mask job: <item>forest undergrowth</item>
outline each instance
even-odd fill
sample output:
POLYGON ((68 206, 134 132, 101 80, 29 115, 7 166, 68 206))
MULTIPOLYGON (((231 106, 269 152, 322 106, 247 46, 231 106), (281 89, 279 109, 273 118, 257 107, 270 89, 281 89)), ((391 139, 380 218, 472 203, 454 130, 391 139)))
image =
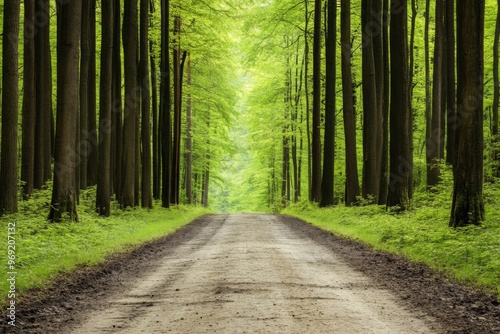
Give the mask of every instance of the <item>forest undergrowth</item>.
POLYGON ((455 229, 448 227, 452 197, 452 180, 445 180, 433 190, 417 189, 413 197, 411 210, 400 214, 394 210, 386 210, 386 206, 363 205, 348 207, 341 205, 323 209, 306 202, 295 204, 283 210, 282 213, 298 217, 320 228, 341 236, 356 240, 369 245, 375 249, 400 255, 416 263, 422 263, 443 274, 448 278, 495 295, 500 299, 500 216, 500 191, 495 183, 485 182, 484 193, 485 203, 487 208, 486 219, 481 225, 455 229))
MULTIPOLYGON (((99 217, 94 208, 95 202, 95 186, 80 193, 79 221, 75 223, 66 219, 60 223, 51 223, 43 213, 48 212, 50 189, 35 192, 30 200, 20 202, 19 214, 2 216, 0 223, 3 233, 0 233, 0 244, 7 245, 8 229, 9 224, 15 223, 15 242, 16 298, 22 297, 27 290, 34 288, 42 288, 51 284, 59 275, 69 273, 78 267, 95 265, 103 262, 106 258, 115 254, 131 250, 145 242, 168 235, 198 217, 211 211, 205 208, 190 206, 177 206, 166 209, 162 208, 160 203, 155 203, 154 209, 145 209, 139 208, 123 210, 118 210, 118 204, 114 202, 116 209, 110 218, 99 217)), ((9 287, 8 272, 11 272, 6 255, 2 264, 3 269, 0 273, 0 289, 2 297, 0 304, 4 307, 9 287)))

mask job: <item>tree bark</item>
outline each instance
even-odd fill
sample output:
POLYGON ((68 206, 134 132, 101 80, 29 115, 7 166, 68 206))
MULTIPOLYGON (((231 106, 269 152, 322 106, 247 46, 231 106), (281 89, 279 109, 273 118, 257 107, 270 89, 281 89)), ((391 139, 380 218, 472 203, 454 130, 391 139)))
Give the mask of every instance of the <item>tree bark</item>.
POLYGON ((494 84, 493 111, 492 124, 491 128, 494 147, 493 150, 493 161, 494 159, 493 175, 500 178, 500 148, 497 146, 500 140, 499 135, 499 119, 498 112, 499 114, 500 90, 499 67, 499 54, 500 32, 500 0, 496 2, 498 7, 497 12, 495 31, 493 50, 493 76, 494 84))
POLYGON ((70 221, 78 221, 77 208, 77 196, 75 167, 78 162, 76 154, 76 142, 78 107, 79 78, 78 73, 79 52, 82 12, 82 0, 74 0, 60 5, 58 15, 58 24, 57 91, 58 95, 55 148, 54 182, 52 196, 51 208, 48 219, 56 222, 61 220, 66 213, 70 221))
POLYGON ((98 173, 97 186, 96 209, 99 215, 108 217, 110 215, 111 197, 111 136, 113 88, 113 15, 113 1, 104 1, 102 4, 102 33, 101 56, 100 90, 99 139, 99 150, 98 173))
POLYGON ((312 202, 320 203, 321 198, 321 18, 322 14, 321 9, 321 0, 315 0, 314 24, 313 45, 313 98, 312 121, 312 135, 311 158, 311 177, 310 200, 312 202))
POLYGON ((161 198, 160 194, 161 188, 161 148, 159 134, 158 100, 157 77, 156 71, 157 71, 152 41, 150 41, 150 52, 151 80, 152 84, 151 88, 152 94, 152 119, 153 132, 152 136, 153 158, 153 198, 157 200, 161 198))
POLYGON ((337 35, 336 31, 337 15, 337 0, 328 0, 328 5, 326 43, 326 66, 325 99, 325 129, 324 136, 323 173, 321 187, 321 192, 320 207, 325 207, 334 205, 335 200, 334 196, 335 148, 336 96, 336 51, 337 35))
POLYGON ((87 165, 88 158, 90 151, 90 144, 89 127, 88 123, 89 119, 89 76, 90 54, 90 0, 82 0, 82 12, 81 45, 80 70, 80 89, 79 94, 80 108, 79 131, 79 140, 77 141, 78 153, 80 158, 79 171, 79 175, 77 175, 77 189, 86 189, 88 184, 87 179, 88 170, 87 165))
POLYGON ((362 187, 363 197, 367 198, 372 197, 374 203, 377 203, 380 189, 380 170, 379 129, 381 122, 377 97, 375 60, 374 58, 373 33, 374 19, 371 15, 372 4, 372 0, 362 0, 362 27, 363 31, 362 50, 363 101, 363 183, 362 187))
POLYGON ((391 53, 391 59, 398 59, 398 61, 391 62, 391 101, 390 114, 391 118, 390 127, 390 182, 388 192, 387 207, 399 207, 400 210, 405 210, 409 208, 410 204, 411 185, 413 167, 411 163, 412 151, 412 130, 411 132, 412 123, 410 97, 408 53, 407 28, 407 0, 392 0, 391 27, 391 41, 390 45, 391 53))
POLYGON ((443 76, 443 62, 444 40, 444 21, 443 0, 436 0, 435 23, 435 36, 433 77, 432 110, 430 136, 427 141, 426 149, 427 175, 427 185, 431 187, 439 183, 440 179, 440 169, 439 164, 442 154, 441 150, 443 135, 441 126, 442 120, 441 118, 443 113, 442 108, 442 103, 444 83, 443 76))
POLYGON ((121 66, 122 62, 121 55, 121 19, 120 0, 113 0, 113 70, 112 75, 113 81, 112 88, 113 92, 112 109, 112 126, 111 163, 111 170, 113 171, 112 184, 113 193, 115 194, 116 199, 121 199, 121 180, 122 170, 121 166, 122 160, 122 94, 121 84, 122 78, 121 72, 122 72, 121 66))
POLYGON ((34 190, 34 171, 35 149, 35 131, 36 109, 36 91, 35 42, 35 37, 38 32, 35 23, 35 0, 26 0, 24 4, 25 11, 24 16, 24 61, 23 84, 22 128, 22 152, 21 179, 23 186, 22 195, 25 200, 31 197, 34 190))
POLYGON ((450 222, 451 227, 459 227, 472 224, 478 225, 485 217, 483 194, 483 111, 484 51, 484 0, 464 0, 457 8, 457 91, 458 113, 460 124, 457 135, 457 146, 456 165, 454 169, 454 183, 453 198, 450 222))
POLYGON ((160 116, 160 131, 162 150, 162 207, 166 208, 170 207, 171 168, 172 164, 171 155, 171 143, 172 139, 171 134, 171 119, 170 114, 171 106, 170 77, 170 60, 169 56, 170 52, 169 39, 169 0, 162 0, 161 5, 161 64, 161 75, 160 116))
POLYGON ((355 204, 358 200, 360 193, 357 159, 356 144, 356 134, 354 110, 354 97, 352 77, 352 70, 351 31, 351 13, 350 0, 341 0, 341 46, 342 58, 341 56, 342 76, 343 106, 343 112, 345 139, 346 178, 345 195, 345 202, 347 206, 355 204))
POLYGON ((18 58, 19 52, 18 48, 19 36, 20 14, 20 0, 13 0, 5 2, 4 6, 3 39, 2 89, 1 146, 0 187, 0 215, 7 213, 17 213, 18 209, 17 187, 18 179, 17 139, 18 125, 18 105, 19 93, 18 82, 19 78, 18 69, 18 58))
POLYGON ((52 137, 52 74, 50 44, 50 18, 49 14, 50 10, 49 0, 36 1, 35 9, 40 23, 38 27, 38 32, 35 36, 35 46, 36 88, 36 111, 35 134, 35 152, 34 175, 34 185, 35 189, 41 189, 45 184, 47 180, 51 178, 52 137))
POLYGON ((142 151, 142 195, 141 207, 149 208, 153 208, 151 185, 151 143, 150 116, 151 110, 150 96, 151 98, 149 81, 150 79, 148 66, 149 60, 149 40, 148 36, 149 14, 149 0, 140 0, 140 65, 139 74, 142 94, 141 99, 142 103, 141 107, 142 113, 141 131, 142 151))
POLYGON ((99 143, 98 145, 97 116, 97 105, 96 107, 97 98, 96 77, 97 79, 96 62, 96 0, 90 0, 90 5, 88 29, 89 37, 89 58, 87 84, 88 89, 87 93, 88 99, 88 118, 87 122, 88 126, 88 140, 89 144, 87 147, 88 151, 87 166, 87 185, 92 186, 97 184, 98 152, 99 143))
POLYGON ((125 106, 123 127, 122 166, 121 199, 120 203, 122 208, 133 207, 136 205, 136 144, 137 140, 136 135, 137 120, 139 97, 137 69, 138 32, 137 11, 137 0, 132 0, 125 3, 125 7, 123 23, 123 43, 124 49, 125 79, 125 106))
MULTIPOLYGON (((192 177, 193 145, 192 144, 192 117, 191 94, 189 91, 187 95, 186 118, 186 153, 185 157, 186 163, 186 196, 187 204, 193 204, 192 177)), ((187 85, 191 87, 191 59, 188 53, 187 68, 187 85)))

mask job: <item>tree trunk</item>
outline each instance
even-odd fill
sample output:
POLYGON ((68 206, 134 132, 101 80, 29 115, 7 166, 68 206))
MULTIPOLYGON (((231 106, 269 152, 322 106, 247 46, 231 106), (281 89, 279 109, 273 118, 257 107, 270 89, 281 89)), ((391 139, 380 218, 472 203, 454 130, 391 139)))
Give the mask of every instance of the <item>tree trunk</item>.
POLYGON ((24 17, 24 61, 23 84, 22 128, 22 152, 21 179, 23 183, 22 195, 25 200, 31 197, 34 190, 35 131, 36 109, 36 93, 35 40, 35 36, 37 32, 35 24, 35 0, 26 0, 24 6, 25 10, 24 17))
POLYGON ((174 20, 174 41, 173 59, 174 81, 174 104, 173 145, 171 187, 171 204, 179 204, 180 167, 180 150, 181 128, 181 98, 182 100, 181 91, 182 80, 181 73, 181 39, 180 35, 181 23, 180 17, 176 16, 174 20))
POLYGON ((99 122, 100 126, 99 137, 99 153, 96 206, 96 210, 99 215, 108 217, 110 215, 111 197, 111 137, 113 86, 113 22, 113 1, 104 1, 102 4, 102 35, 101 58, 100 89, 100 107, 99 122))
POLYGON ((379 137, 379 127, 382 121, 379 117, 379 112, 376 84, 376 73, 374 55, 373 36, 373 31, 374 19, 371 15, 372 4, 371 0, 362 0, 362 24, 363 30, 362 53, 363 96, 363 180, 362 191, 365 198, 373 197, 374 203, 377 203, 380 189, 380 176, 379 137))
POLYGON ((424 20, 425 20, 424 27, 424 43, 425 65, 425 126, 426 131, 425 135, 426 151, 426 158, 427 156, 427 146, 431 141, 431 101, 430 62, 430 44, 429 37, 430 15, 430 0, 426 0, 424 20))
POLYGON ((336 48, 337 38, 336 33, 337 11, 337 0, 328 0, 328 5, 326 43, 326 71, 325 94, 325 122, 323 164, 323 173, 321 187, 321 194, 320 207, 325 207, 334 205, 334 174, 335 170, 334 166, 335 158, 335 142, 336 84, 336 48))
POLYGON ((36 1, 35 10, 38 19, 42 24, 38 26, 38 32, 35 36, 36 98, 35 146, 34 181, 34 189, 41 189, 45 184, 47 180, 51 178, 52 135, 53 132, 51 127, 52 121, 52 74, 50 44, 50 9, 49 0, 36 1))
POLYGON ((112 124, 111 163, 111 169, 113 173, 112 181, 112 191, 115 195, 116 199, 120 199, 121 183, 122 137, 122 107, 121 74, 121 27, 121 19, 120 0, 113 0, 113 56, 113 67, 112 76, 113 80, 112 87, 113 92, 112 107, 112 124))
POLYGON ((322 14, 321 9, 321 0, 315 0, 313 48, 313 98, 312 121, 312 135, 311 158, 311 178, 310 201, 319 203, 321 199, 321 18, 322 14))
MULTIPOLYGON (((193 157, 192 134, 192 120, 191 97, 190 91, 187 96, 186 117, 186 154, 185 158, 186 162, 186 194, 187 204, 193 204, 192 187, 192 163, 193 157)), ((191 84, 191 59, 188 53, 187 70, 187 84, 190 88, 191 84)))
POLYGON ((142 97, 141 98, 142 104, 141 108, 142 112, 142 127, 141 131, 142 151, 142 207, 153 208, 151 188, 151 155, 150 106, 150 88, 149 81, 150 79, 148 66, 149 60, 149 40, 148 35, 149 13, 149 0, 141 0, 140 5, 140 37, 140 80, 142 97))
POLYGON ((19 53, 18 49, 20 17, 20 0, 7 1, 4 5, 3 44, 2 85, 3 89, 2 93, 1 142, 0 190, 0 215, 7 213, 17 213, 18 209, 17 186, 18 180, 17 136, 18 128, 18 106, 19 92, 18 83, 19 79, 18 68, 18 57, 19 53))
POLYGON ((170 50, 169 43, 169 0, 163 0, 161 3, 161 58, 161 85, 160 89, 161 93, 160 100, 160 131, 162 150, 162 207, 169 208, 170 204, 171 170, 171 153, 171 120, 170 116, 171 104, 170 79, 170 63, 169 54, 170 50))
POLYGON ((136 140, 136 123, 137 119, 139 96, 137 86, 137 61, 138 39, 137 4, 137 0, 133 0, 125 2, 125 7, 123 23, 123 41, 124 49, 125 79, 125 110, 123 128, 122 165, 121 199, 120 203, 122 208, 130 207, 134 207, 136 203, 136 140))
POLYGON ((430 136, 427 141, 426 151, 427 173, 427 186, 435 186, 440 180, 440 169, 439 164, 442 154, 441 149, 443 137, 441 126, 442 119, 441 118, 443 113, 442 108, 442 102, 444 82, 443 77, 443 64, 444 36, 443 21, 444 17, 443 4, 443 0, 436 0, 435 23, 435 36, 433 78, 432 109, 430 136))
POLYGON ((157 82, 156 65, 152 41, 150 41, 150 52, 151 80, 152 84, 151 88, 152 94, 152 115, 153 135, 152 139, 153 155, 153 198, 156 200, 160 199, 160 195, 161 185, 160 181, 161 179, 161 172, 160 168, 161 162, 161 148, 159 136, 158 99, 157 82))
POLYGON ((454 169, 454 184, 453 199, 450 222, 451 227, 459 227, 471 224, 479 224, 485 217, 483 194, 483 117, 484 35, 484 0, 464 0, 457 8, 457 91, 458 115, 460 122, 457 135, 457 146, 456 165, 454 169))
POLYGON ((79 82, 78 69, 82 11, 82 0, 74 0, 60 5, 58 15, 58 27, 57 84, 57 114, 55 146, 54 182, 49 220, 59 222, 65 214, 69 214, 69 220, 78 221, 77 210, 77 195, 75 170, 78 159, 75 155, 78 111, 78 100, 79 82))
POLYGON ((341 25, 342 79, 343 101, 343 113, 345 137, 346 180, 345 193, 345 202, 347 206, 354 204, 358 201, 358 197, 360 193, 357 159, 356 144, 356 134, 354 108, 354 97, 352 77, 351 46, 351 13, 350 0, 341 0, 341 25))
POLYGON ((389 0, 382 0, 382 7, 381 29, 382 33, 382 63, 380 66, 382 67, 380 77, 382 89, 381 92, 380 113, 381 125, 379 129, 381 132, 378 139, 381 141, 380 166, 380 181, 378 203, 380 205, 386 204, 387 200, 389 177, 388 172, 389 150, 389 120, 390 94, 389 49, 389 0))
POLYGON ((89 121, 89 96, 88 91, 89 87, 90 43, 90 0, 82 0, 82 12, 81 45, 80 70, 80 89, 79 94, 80 108, 79 131, 79 140, 77 140, 77 147, 79 150, 80 163, 78 167, 80 173, 77 176, 77 189, 86 189, 88 184, 87 179, 88 170, 87 165, 88 158, 90 151, 90 141, 88 121, 89 121))
POLYGON ((500 0, 496 2, 498 6, 497 12, 495 32, 493 50, 493 71, 494 87, 493 110, 493 117, 491 129, 492 129, 492 135, 494 146, 493 150, 493 154, 494 166, 493 175, 500 178, 500 150, 497 145, 500 141, 498 127, 499 129, 499 118, 498 116, 500 97, 499 64, 499 54, 500 32, 500 0))
POLYGON ((407 0, 392 0, 391 8, 398 8, 398 10, 393 10, 391 17, 391 59, 399 59, 391 62, 391 112, 390 133, 391 137, 390 144, 390 182, 388 192, 387 207, 393 207, 397 206, 401 210, 405 210, 409 208, 410 202, 412 171, 413 167, 410 162, 412 155, 412 130, 410 97, 408 53, 407 28, 407 0))
POLYGON ((96 61, 96 0, 90 0, 90 16, 89 29, 90 39, 89 41, 90 53, 88 79, 88 97, 89 101, 88 108, 88 120, 90 143, 89 148, 90 150, 87 165, 88 172, 87 179, 88 186, 92 186, 97 184, 98 152, 98 142, 97 135, 98 137, 97 124, 97 108, 96 103, 97 99, 96 78, 97 78, 96 61))

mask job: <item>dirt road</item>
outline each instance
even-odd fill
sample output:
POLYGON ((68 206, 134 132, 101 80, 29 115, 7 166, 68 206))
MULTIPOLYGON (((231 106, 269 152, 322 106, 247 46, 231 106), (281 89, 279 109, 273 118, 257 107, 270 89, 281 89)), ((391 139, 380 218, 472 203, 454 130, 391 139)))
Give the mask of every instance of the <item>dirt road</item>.
MULTIPOLYGON (((83 268, 63 278, 47 290, 40 292, 43 297, 36 300, 33 296, 18 308, 18 333, 214 333, 495 333, 500 333, 500 307, 496 298, 448 281, 425 266, 412 264, 399 257, 374 251, 364 245, 337 237, 294 218, 275 215, 211 215, 200 218, 172 235, 147 244, 133 251, 112 258, 97 267, 83 268)), ((2 324, 0 332, 9 333, 10 328, 2 324)))
POLYGON ((202 333, 431 333, 436 329, 425 316, 406 309, 398 299, 388 291, 375 286, 371 279, 357 272, 329 249, 313 240, 300 235, 283 223, 281 217, 266 215, 221 215, 211 217, 212 222, 199 231, 198 235, 146 269, 137 278, 126 283, 123 290, 106 298, 103 308, 87 314, 70 332, 75 333, 202 333))

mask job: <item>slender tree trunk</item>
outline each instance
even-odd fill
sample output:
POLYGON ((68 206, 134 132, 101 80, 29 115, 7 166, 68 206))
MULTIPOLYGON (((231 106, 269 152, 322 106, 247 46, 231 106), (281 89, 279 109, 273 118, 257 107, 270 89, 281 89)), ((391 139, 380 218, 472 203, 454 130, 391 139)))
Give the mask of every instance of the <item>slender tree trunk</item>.
POLYGON ((392 207, 396 206, 403 210, 409 209, 410 201, 412 173, 413 166, 411 165, 412 147, 412 130, 411 132, 412 123, 410 97, 407 30, 407 0, 392 0, 392 8, 398 8, 399 10, 393 10, 391 17, 391 59, 399 59, 391 63, 391 113, 390 132, 391 136, 390 145, 390 182, 388 192, 387 206, 392 207))
POLYGON ((80 105, 79 134, 79 140, 77 140, 77 146, 79 150, 80 163, 78 167, 79 173, 77 176, 77 189, 86 189, 88 184, 87 179, 88 170, 87 163, 90 151, 90 144, 89 127, 88 123, 89 119, 89 96, 88 92, 89 86, 90 44, 90 0, 82 0, 82 19, 81 46, 80 69, 80 86, 79 97, 80 105))
POLYGON ((362 19, 363 35, 362 48, 363 102, 363 181, 362 189, 363 197, 367 198, 371 196, 376 204, 378 200, 380 185, 380 175, 379 138, 379 125, 381 121, 379 117, 379 113, 376 84, 376 73, 374 56, 373 35, 372 26, 375 24, 374 19, 371 15, 372 4, 370 0, 362 0, 362 19))
POLYGON ((499 54, 500 32, 500 0, 497 3, 497 12, 495 32, 493 50, 493 70, 494 88, 493 109, 492 132, 493 142, 495 146, 493 152, 493 159, 495 163, 493 172, 493 176, 500 177, 500 148, 497 146, 500 141, 498 127, 499 129, 499 119, 498 115, 500 98, 500 90, 499 67, 499 54))
POLYGON ((140 0, 140 66, 139 73, 142 94, 141 99, 142 103, 141 107, 142 113, 142 127, 141 131, 142 151, 142 204, 141 202, 142 207, 151 208, 153 207, 152 199, 151 180, 151 152, 150 107, 150 88, 149 81, 150 79, 148 66, 149 60, 149 40, 148 36, 149 14, 149 0, 140 0))
POLYGON ((313 98, 312 121, 312 135, 311 158, 311 178, 310 201, 319 203, 321 199, 321 18, 322 14, 321 9, 321 0, 315 0, 314 25, 313 52, 313 98))
MULTIPOLYGON (((192 164, 193 156, 192 133, 192 118, 191 95, 190 90, 187 95, 186 118, 186 154, 185 158, 186 162, 186 192, 187 204, 193 204, 192 177, 192 164)), ((191 59, 188 53, 187 70, 187 84, 190 88, 191 84, 191 59)))
POLYGON ((388 172, 389 150, 389 118, 390 96, 390 87, 389 38, 389 0, 382 0, 382 17, 381 21, 382 41, 382 62, 381 77, 382 82, 381 99, 381 108, 380 115, 381 123, 379 139, 381 142, 381 149, 380 157, 381 161, 380 168, 380 181, 378 203, 380 205, 386 204, 387 200, 389 177, 388 172))
POLYGON ((170 61, 169 56, 170 52, 169 48, 169 0, 162 0, 161 5, 161 60, 161 85, 160 89, 161 93, 160 100, 160 127, 162 151, 162 207, 169 208, 170 204, 171 170, 172 161, 171 158, 171 120, 170 116, 171 104, 170 79, 170 61))
POLYGON ((97 88, 96 80, 97 76, 96 55, 96 0, 90 0, 90 12, 89 31, 90 37, 89 41, 90 53, 88 79, 88 112, 89 142, 89 157, 87 161, 87 167, 88 171, 87 180, 88 186, 92 186, 97 184, 98 155, 98 148, 97 113, 97 88))
POLYGON ((321 194, 320 207, 332 206, 334 203, 334 178, 335 146, 335 142, 336 84, 336 48, 337 38, 336 33, 337 11, 337 0, 328 0, 328 5, 326 43, 326 71, 325 94, 325 122, 323 164, 323 173, 321 187, 321 194))
POLYGON ((173 64, 174 95, 173 134, 172 166, 171 187, 171 204, 179 204, 179 199, 178 195, 179 185, 180 159, 180 142, 181 120, 181 112, 180 108, 181 104, 181 81, 182 79, 180 74, 181 60, 180 32, 181 26, 181 19, 177 15, 174 20, 174 35, 173 64))
POLYGON ((25 13, 24 14, 24 58, 23 87, 22 124, 22 152, 21 179, 23 183, 23 188, 22 195, 25 200, 31 197, 34 190, 34 172, 35 150, 35 131, 36 109, 36 93, 35 38, 38 29, 35 24, 35 0, 26 0, 24 4, 25 13))
POLYGON ((151 77, 152 87, 151 85, 152 97, 152 119, 153 132, 152 136, 153 158, 153 198, 156 200, 160 199, 160 195, 161 185, 160 181, 161 179, 161 172, 160 168, 161 160, 161 146, 159 141, 158 106, 158 101, 156 65, 152 41, 150 41, 150 55, 151 77))
POLYGON ((456 165, 454 169, 454 185, 453 198, 450 222, 450 227, 459 227, 471 224, 479 224, 485 217, 483 194, 483 108, 484 54, 484 12, 485 4, 484 0, 463 0, 457 8, 457 91, 458 113, 460 124, 457 135, 457 146, 456 165))
POLYGON ((442 102, 444 82, 443 77, 443 66, 444 32, 443 26, 444 22, 443 0, 436 0, 435 27, 435 36, 433 78, 432 109, 431 127, 430 132, 430 137, 427 141, 427 186, 435 186, 440 180, 440 173, 439 160, 442 155, 441 150, 443 135, 441 127, 442 118, 442 102))
POLYGON ((124 14, 123 25, 124 60, 125 68, 125 111, 123 127, 123 136, 121 198, 120 204, 123 208, 130 207, 134 207, 136 203, 136 139, 136 132, 139 95, 137 87, 137 59, 138 41, 137 0, 126 1, 124 14))
POLYGON ((356 146, 356 134, 354 108, 354 97, 352 77, 352 64, 351 59, 352 55, 351 46, 351 13, 350 0, 341 0, 341 25, 342 79, 343 101, 343 113, 345 137, 346 172, 345 201, 347 206, 357 203, 360 193, 356 146))
POLYGON ((425 137, 426 149, 426 160, 427 158, 427 147, 431 141, 431 133, 432 129, 431 124, 432 119, 431 108, 432 107, 431 103, 432 101, 431 96, 430 61, 430 44, 429 37, 430 15, 430 0, 426 0, 425 13, 424 17, 425 21, 424 32, 424 42, 425 64, 425 119, 426 133, 425 137))
POLYGON ((58 43, 57 90, 58 94, 55 148, 54 182, 49 220, 54 221, 60 221, 66 213, 70 221, 78 221, 77 208, 77 195, 75 170, 78 159, 75 155, 78 111, 78 100, 79 82, 78 69, 82 11, 82 0, 74 0, 60 5, 58 15, 58 43))
POLYGON ((99 130, 99 152, 98 171, 96 205, 97 214, 108 217, 110 215, 111 197, 111 137, 113 86, 113 22, 113 1, 104 1, 102 4, 102 33, 101 56, 100 91, 100 107, 99 122, 100 126, 99 130))
POLYGON ((7 213, 17 213, 18 209, 17 187, 18 181, 17 135, 18 129, 18 106, 19 92, 18 83, 19 79, 18 68, 18 58, 19 52, 18 48, 20 19, 20 0, 13 0, 5 3, 4 6, 3 38, 2 91, 1 144, 0 187, 0 215, 7 213))
POLYGON ((309 78, 309 21, 310 15, 309 11, 308 0, 304 1, 305 8, 304 15, 305 15, 304 22, 305 20, 304 31, 304 56, 305 62, 304 75, 305 79, 304 83, 306 108, 305 115, 306 113, 306 126, 307 148, 307 170, 308 192, 309 200, 311 200, 312 175, 312 166, 311 157, 312 153, 311 146, 311 131, 310 120, 311 108, 310 101, 309 78))
POLYGON ((40 189, 43 187, 47 180, 51 178, 52 133, 51 125, 52 113, 52 76, 50 46, 50 19, 49 15, 50 9, 49 0, 36 1, 35 10, 37 18, 41 24, 37 27, 39 32, 35 35, 35 58, 36 86, 36 111, 35 134, 35 151, 34 174, 34 189, 40 189))

